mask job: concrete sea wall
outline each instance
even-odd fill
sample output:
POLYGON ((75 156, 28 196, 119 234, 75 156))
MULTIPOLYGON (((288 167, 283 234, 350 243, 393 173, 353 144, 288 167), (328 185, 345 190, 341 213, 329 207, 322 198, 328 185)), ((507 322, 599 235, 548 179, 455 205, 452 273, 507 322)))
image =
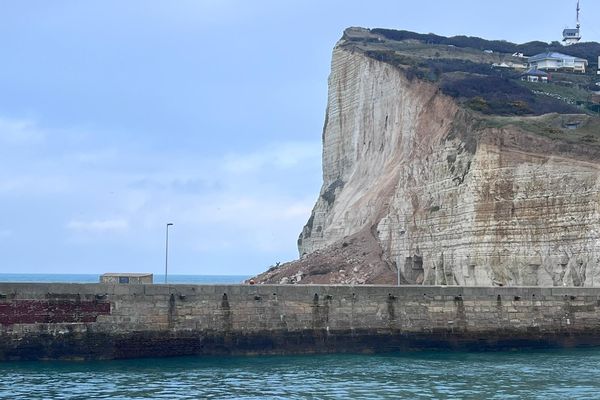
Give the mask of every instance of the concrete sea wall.
POLYGON ((288 354, 340 352, 375 352, 429 349, 500 349, 513 348, 600 345, 600 289, 563 287, 491 288, 436 286, 369 286, 255 285, 133 285, 0 283, 0 360, 47 359, 106 359, 187 355, 221 355, 288 354))

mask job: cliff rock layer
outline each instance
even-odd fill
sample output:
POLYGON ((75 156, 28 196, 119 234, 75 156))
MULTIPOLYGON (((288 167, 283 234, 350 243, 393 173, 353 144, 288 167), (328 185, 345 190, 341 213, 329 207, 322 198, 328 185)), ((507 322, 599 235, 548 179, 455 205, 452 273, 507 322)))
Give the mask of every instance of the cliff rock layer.
POLYGON ((466 110, 432 83, 412 77, 401 69, 369 57, 364 52, 338 44, 334 50, 323 139, 323 186, 311 216, 298 241, 300 260, 274 268, 256 278, 259 282, 296 283, 396 283, 459 285, 489 285, 600 286, 600 154, 595 146, 569 139, 570 128, 587 129, 592 135, 599 134, 597 119, 583 115, 549 115, 533 117, 489 117, 466 110))

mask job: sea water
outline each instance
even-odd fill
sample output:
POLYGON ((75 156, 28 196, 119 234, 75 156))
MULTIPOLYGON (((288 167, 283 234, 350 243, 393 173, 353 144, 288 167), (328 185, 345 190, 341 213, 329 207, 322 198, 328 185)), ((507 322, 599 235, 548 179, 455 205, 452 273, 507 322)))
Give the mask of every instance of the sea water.
MULTIPOLYGON (((99 283, 100 274, 16 274, 0 273, 0 282, 23 282, 46 283, 99 283)), ((175 284, 238 284, 249 278, 249 276, 241 275, 168 275, 168 283, 175 284)), ((154 283, 159 284, 164 283, 164 275, 154 274, 153 279, 154 283)))
POLYGON ((284 357, 196 357, 88 362, 14 362, 0 363, 0 398, 7 399, 470 399, 600 399, 600 350, 583 350, 562 350, 527 352, 496 352, 482 353, 436 352, 377 355, 323 355, 284 357))

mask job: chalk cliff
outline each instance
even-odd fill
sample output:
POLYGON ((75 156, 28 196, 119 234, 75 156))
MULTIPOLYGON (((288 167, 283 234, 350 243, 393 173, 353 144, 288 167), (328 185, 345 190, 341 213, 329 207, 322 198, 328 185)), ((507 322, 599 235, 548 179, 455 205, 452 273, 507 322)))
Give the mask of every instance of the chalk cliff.
POLYGON ((397 279, 408 284, 481 285, 600 286, 600 152, 596 142, 600 132, 597 118, 586 115, 552 114, 526 117, 486 116, 468 109, 441 91, 439 85, 413 76, 402 68, 377 60, 343 40, 334 48, 323 137, 323 186, 311 216, 298 239, 300 260, 274 268, 255 278, 260 283, 395 283, 397 279), (572 140, 572 127, 587 133, 583 140, 572 140))

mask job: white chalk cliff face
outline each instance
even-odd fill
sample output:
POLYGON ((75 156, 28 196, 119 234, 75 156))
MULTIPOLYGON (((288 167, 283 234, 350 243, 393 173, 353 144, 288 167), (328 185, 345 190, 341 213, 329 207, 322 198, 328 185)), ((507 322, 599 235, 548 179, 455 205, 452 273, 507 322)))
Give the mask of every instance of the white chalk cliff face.
MULTIPOLYGON (((329 86, 328 105, 323 137, 323 186, 311 217, 300 236, 298 244, 302 259, 309 259, 315 251, 326 252, 328 248, 362 232, 369 233, 380 247, 379 255, 389 268, 389 279, 395 278, 397 267, 405 284, 488 285, 600 286, 600 166, 598 154, 584 146, 546 138, 519 128, 520 124, 490 125, 460 107, 453 99, 443 95, 435 85, 416 79, 410 80, 402 70, 338 45, 334 51, 329 86)), ((294 273, 302 277, 304 266, 300 265, 294 273)), ((341 276, 329 281, 345 283, 341 276)), ((331 269, 338 271, 340 259, 331 269)))

